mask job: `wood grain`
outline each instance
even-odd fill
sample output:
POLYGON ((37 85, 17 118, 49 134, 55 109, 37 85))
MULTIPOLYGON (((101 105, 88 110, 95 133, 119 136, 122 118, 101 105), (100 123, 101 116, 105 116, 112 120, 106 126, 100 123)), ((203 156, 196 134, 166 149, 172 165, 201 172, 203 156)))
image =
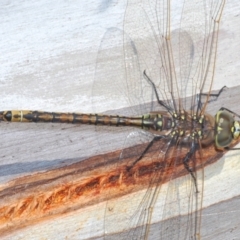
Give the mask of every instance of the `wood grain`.
MULTIPOLYGON (((121 26, 125 7, 124 2, 113 1, 97 3, 93 1, 69 3, 62 1, 51 2, 43 1, 36 3, 32 1, 23 1, 19 3, 6 2, 0 4, 2 11, 2 30, 0 44, 2 51, 0 58, 1 64, 0 86, 1 96, 0 100, 1 110, 14 109, 33 109, 51 111, 69 111, 92 112, 91 97, 97 53, 101 39, 107 28, 121 26)), ((22 180, 42 175, 45 179, 52 178, 56 168, 70 169, 72 165, 88 158, 110 150, 122 149, 126 138, 132 129, 122 132, 103 128, 97 132, 93 126, 84 126, 44 124, 10 124, 0 122, 1 139, 0 154, 1 159, 0 168, 0 188, 4 194, 4 190, 22 183, 19 192, 11 188, 6 202, 10 205, 11 201, 16 201, 22 195, 23 199, 30 186, 22 180)), ((218 161, 205 168, 205 184, 202 235, 202 239, 239 239, 239 201, 240 164, 239 151, 230 151, 218 161)), ((215 76, 214 89, 219 89, 224 85, 229 86, 217 101, 209 104, 208 112, 214 115, 221 106, 229 108, 234 111, 240 112, 239 103, 239 87, 232 87, 239 85, 240 62, 239 57, 240 44, 239 15, 239 1, 232 1, 226 4, 220 30, 216 72, 215 76)), ((66 239, 87 239, 103 235, 105 202, 98 203, 51 216, 45 220, 32 225, 27 221, 21 225, 28 227, 8 233, 3 239, 43 239, 66 239)), ((110 102, 104 101, 99 101, 99 112, 114 109, 117 103, 110 102)), ((63 189, 66 183, 61 179, 60 183, 63 189)), ((123 202, 128 200, 123 197, 123 202)), ((172 219, 166 221, 172 223, 172 219)))

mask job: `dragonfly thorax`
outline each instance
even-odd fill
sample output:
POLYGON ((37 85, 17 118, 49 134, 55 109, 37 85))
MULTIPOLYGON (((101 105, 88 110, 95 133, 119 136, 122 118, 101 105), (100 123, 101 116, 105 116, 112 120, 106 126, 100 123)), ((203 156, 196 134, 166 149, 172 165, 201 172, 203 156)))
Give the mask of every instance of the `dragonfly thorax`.
POLYGON ((211 115, 207 114, 203 115, 191 114, 190 112, 182 111, 179 114, 175 113, 173 115, 174 123, 174 127, 170 133, 170 135, 180 139, 184 142, 188 142, 190 139, 194 139, 194 140, 199 142, 199 140, 204 147, 214 141, 214 119, 211 115))
POLYGON ((163 135, 171 137, 175 137, 177 139, 181 139, 181 141, 186 142, 193 139, 196 141, 200 141, 204 146, 210 144, 214 139, 214 118, 210 115, 207 114, 198 116, 195 113, 194 115, 189 112, 183 111, 178 113, 160 112, 151 112, 153 113, 143 115, 142 120, 142 128, 151 132, 157 135, 163 135))

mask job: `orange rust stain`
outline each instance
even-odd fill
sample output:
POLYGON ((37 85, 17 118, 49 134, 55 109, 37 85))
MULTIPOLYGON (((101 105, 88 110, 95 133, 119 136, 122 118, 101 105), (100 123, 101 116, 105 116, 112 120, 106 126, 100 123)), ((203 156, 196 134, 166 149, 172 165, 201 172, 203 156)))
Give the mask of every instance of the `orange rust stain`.
MULTIPOLYGON (((119 160, 120 151, 103 155, 93 157, 87 160, 64 167, 50 171, 20 178, 10 182, 0 193, 1 197, 0 204, 0 234, 4 234, 11 229, 8 223, 16 229, 24 225, 29 224, 43 220, 51 215, 53 217, 71 210, 93 204, 127 194, 133 191, 137 191, 147 187, 150 181, 154 184, 162 184, 168 181, 172 177, 173 169, 176 174, 174 178, 188 174, 182 163, 182 158, 186 155, 187 149, 181 151, 181 155, 178 162, 172 163, 175 158, 174 152, 169 151, 167 158, 159 157, 159 143, 153 145, 147 154, 138 162, 133 164, 137 158, 133 156, 119 160), (105 159, 110 159, 107 163, 105 159)), ((224 152, 216 152, 215 148, 210 146, 202 152, 202 159, 197 151, 194 166, 198 169, 210 164, 220 158, 224 152)), ((143 146, 130 147, 130 152, 138 152, 138 148, 142 148, 143 146)))
POLYGON ((27 198, 21 202, 19 208, 18 206, 17 215, 20 216, 25 212, 26 212, 26 211, 33 199, 32 197, 29 197, 27 198))

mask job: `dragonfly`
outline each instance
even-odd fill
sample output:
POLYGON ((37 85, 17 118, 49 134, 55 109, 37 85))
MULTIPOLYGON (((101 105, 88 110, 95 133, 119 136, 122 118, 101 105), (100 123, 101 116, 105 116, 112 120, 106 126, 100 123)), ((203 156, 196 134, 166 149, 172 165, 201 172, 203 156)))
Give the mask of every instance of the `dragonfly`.
MULTIPOLYGON (((212 95, 218 97, 221 92, 215 95, 211 93, 214 77, 219 26, 225 1, 211 1, 184 1, 181 7, 181 19, 175 19, 169 1, 129 1, 125 12, 123 30, 113 28, 108 30, 102 40, 98 53, 93 94, 97 100, 104 98, 105 100, 114 99, 126 101, 130 107, 130 116, 75 113, 65 113, 24 110, 6 110, 0 112, 0 120, 11 122, 44 122, 82 124, 107 125, 121 127, 137 128, 136 132, 128 136, 125 142, 125 147, 138 143, 148 142, 147 146, 143 149, 129 167, 133 168, 149 150, 154 143, 161 141, 165 142, 159 151, 158 159, 166 160, 171 156, 175 156, 172 165, 182 164, 187 172, 186 191, 185 195, 178 199, 179 189, 173 172, 166 193, 165 202, 162 212, 163 220, 172 215, 168 212, 179 212, 184 215, 180 210, 184 204, 188 204, 187 221, 183 216, 176 220, 172 219, 169 223, 162 222, 160 227, 154 229, 154 207, 161 190, 163 168, 157 170, 141 198, 133 204, 132 212, 125 214, 122 219, 118 218, 116 209, 122 208, 115 200, 108 200, 105 215, 105 232, 104 239, 114 239, 112 233, 119 232, 115 239, 201 239, 201 213, 204 181, 203 170, 197 171, 195 164, 197 152, 203 152, 205 146, 213 144, 220 149, 229 147, 233 140, 239 138, 240 124, 233 116, 240 116, 226 108, 222 108, 213 116, 205 111, 212 95), (113 40, 117 42, 120 47, 116 48, 110 47, 113 40), (114 76, 115 72, 122 72, 121 76, 114 76), (154 101, 157 101, 158 108, 155 109, 154 101)), ((119 161, 129 154, 123 149, 119 161)))

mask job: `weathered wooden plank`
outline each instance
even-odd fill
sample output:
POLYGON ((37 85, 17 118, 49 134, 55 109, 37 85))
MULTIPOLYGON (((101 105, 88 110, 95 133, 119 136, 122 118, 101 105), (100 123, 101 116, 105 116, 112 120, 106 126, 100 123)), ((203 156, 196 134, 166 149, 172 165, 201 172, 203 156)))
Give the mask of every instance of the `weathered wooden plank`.
MULTIPOLYGON (((44 2, 23 1, 19 3, 1 3, 2 29, 0 47, 3 51, 0 56, 1 66, 1 79, 0 84, 1 96, 0 103, 2 110, 9 109, 34 109, 54 111, 72 111, 91 112, 92 85, 94 78, 94 72, 97 53, 101 38, 108 27, 117 27, 121 26, 124 9, 124 3, 116 2, 104 2, 100 4, 93 1, 84 3, 80 1, 74 5, 63 2, 44 2)), ((96 154, 100 152, 102 148, 99 144, 99 138, 102 146, 112 144, 111 149, 119 149, 124 145, 124 141, 130 130, 122 133, 115 134, 114 129, 98 132, 96 137, 95 128, 91 126, 77 126, 34 124, 7 124, 1 122, 0 171, 0 180, 3 188, 5 183, 18 177, 40 172, 67 165, 96 154)), ((239 236, 237 208, 238 204, 239 162, 238 151, 234 151, 227 154, 219 161, 205 170, 205 190, 204 199, 206 205, 215 204, 203 211, 203 237, 207 239, 214 239, 235 237, 239 236), (234 220, 233 226, 228 223, 230 218, 234 220)), ((59 239, 67 237, 74 239, 88 238, 101 235, 103 230, 104 202, 97 205, 88 207, 38 224, 8 235, 5 239, 19 239, 23 236, 37 239, 43 237, 53 239, 58 235, 59 239), (92 236, 93 219, 96 224, 92 236)), ((225 85, 229 87, 239 85, 239 50, 240 46, 239 13, 239 1, 232 1, 226 4, 220 28, 219 44, 214 89, 218 89, 225 85)), ((238 112, 239 88, 226 90, 218 101, 213 103, 209 113, 215 113, 219 107, 224 106, 238 112)), ((102 102, 99 111, 115 108, 115 103, 102 102)))

